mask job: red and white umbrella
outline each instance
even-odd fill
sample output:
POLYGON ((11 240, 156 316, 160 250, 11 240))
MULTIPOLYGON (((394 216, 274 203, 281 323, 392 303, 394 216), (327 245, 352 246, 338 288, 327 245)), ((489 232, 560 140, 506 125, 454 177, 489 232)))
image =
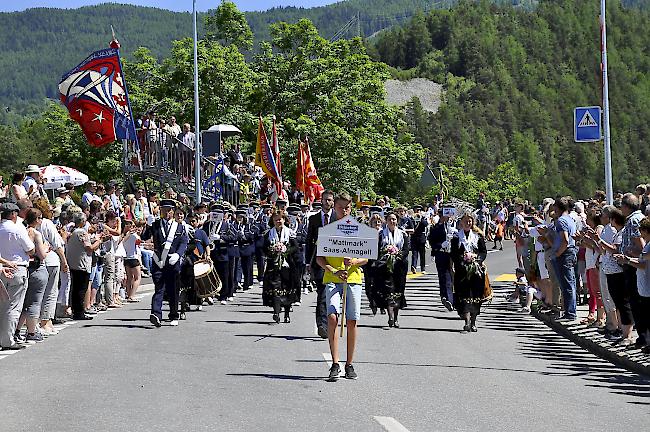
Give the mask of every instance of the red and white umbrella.
POLYGON ((75 186, 79 186, 85 184, 89 179, 87 175, 73 168, 56 165, 48 165, 40 169, 40 173, 44 180, 44 189, 48 190, 52 189, 56 189, 65 185, 65 183, 71 183, 75 186))

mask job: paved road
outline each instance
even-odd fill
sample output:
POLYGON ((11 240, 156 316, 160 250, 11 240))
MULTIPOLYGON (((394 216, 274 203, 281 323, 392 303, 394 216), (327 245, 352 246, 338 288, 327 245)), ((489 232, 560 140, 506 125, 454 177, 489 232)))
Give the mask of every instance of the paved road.
MULTIPOLYGON (((291 431, 351 430, 356 431, 511 431, 586 430, 646 430, 650 421, 650 381, 617 368, 562 339, 532 317, 516 314, 506 302, 498 299, 479 316, 479 333, 460 335, 461 322, 439 304, 434 274, 408 281, 408 308, 400 316, 401 329, 387 329, 385 316, 372 317, 366 307, 362 319, 356 366, 359 380, 326 383, 328 343, 314 336, 313 293, 294 311, 292 324, 271 325, 271 312, 262 306, 259 287, 237 298, 234 305, 206 307, 202 312, 192 312, 180 327, 155 329, 148 323, 148 300, 100 316, 92 322, 72 324, 57 336, 0 360, 0 431, 291 431)), ((510 250, 489 254, 491 274, 511 272, 514 253, 510 250)))

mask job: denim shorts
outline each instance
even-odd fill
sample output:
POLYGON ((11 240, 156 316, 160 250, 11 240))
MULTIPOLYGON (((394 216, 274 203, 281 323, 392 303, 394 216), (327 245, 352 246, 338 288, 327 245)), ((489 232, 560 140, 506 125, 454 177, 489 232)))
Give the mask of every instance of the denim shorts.
MULTIPOLYGON (((346 297, 346 320, 359 320, 360 316, 362 289, 361 284, 348 284, 348 287, 346 297)), ((343 288, 345 284, 341 283, 327 283, 325 287, 326 295, 327 315, 334 314, 340 315, 342 307, 342 300, 343 288)))

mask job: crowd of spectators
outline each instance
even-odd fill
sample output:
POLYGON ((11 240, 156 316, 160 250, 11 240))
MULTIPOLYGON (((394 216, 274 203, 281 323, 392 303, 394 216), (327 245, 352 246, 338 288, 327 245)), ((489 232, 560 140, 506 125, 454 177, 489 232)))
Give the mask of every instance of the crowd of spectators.
POLYGON ((512 212, 502 212, 507 206, 499 205, 487 228, 505 222, 507 235, 515 241, 516 249, 518 289, 508 297, 510 301, 523 304, 522 312, 529 313, 533 297, 538 298, 541 313, 548 314, 559 322, 576 323, 596 328, 607 339, 620 346, 639 349, 650 354, 650 263, 650 185, 639 185, 633 193, 615 194, 613 205, 607 205, 604 193, 598 190, 590 200, 575 200, 570 197, 546 198, 538 208, 520 202, 512 205, 512 212), (578 304, 588 305, 588 316, 578 321, 577 308, 578 304))

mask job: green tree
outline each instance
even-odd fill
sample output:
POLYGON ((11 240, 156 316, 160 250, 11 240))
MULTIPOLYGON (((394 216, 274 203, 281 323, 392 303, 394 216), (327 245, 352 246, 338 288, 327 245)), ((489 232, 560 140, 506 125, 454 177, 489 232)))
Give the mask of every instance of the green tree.
POLYGON ((239 11, 234 3, 226 0, 223 0, 213 14, 210 14, 205 17, 205 29, 208 40, 218 40, 227 45, 234 45, 240 49, 249 50, 253 47, 253 34, 246 19, 245 14, 239 11))

